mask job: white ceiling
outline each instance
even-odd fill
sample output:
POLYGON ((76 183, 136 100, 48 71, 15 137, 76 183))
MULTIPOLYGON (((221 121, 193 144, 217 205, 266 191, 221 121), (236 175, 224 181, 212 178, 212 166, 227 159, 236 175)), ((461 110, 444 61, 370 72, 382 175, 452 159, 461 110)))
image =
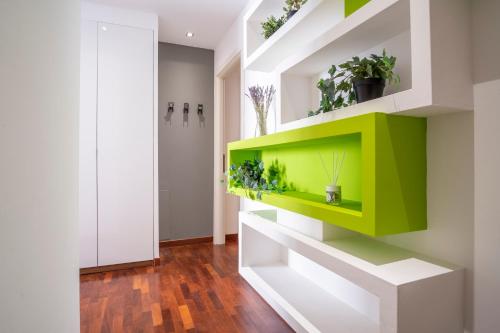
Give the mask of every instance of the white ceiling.
POLYGON ((159 41, 211 49, 214 49, 218 42, 250 0, 90 0, 90 2, 147 12, 155 12, 159 17, 159 41), (193 38, 186 38, 186 31, 191 31, 195 34, 193 38))

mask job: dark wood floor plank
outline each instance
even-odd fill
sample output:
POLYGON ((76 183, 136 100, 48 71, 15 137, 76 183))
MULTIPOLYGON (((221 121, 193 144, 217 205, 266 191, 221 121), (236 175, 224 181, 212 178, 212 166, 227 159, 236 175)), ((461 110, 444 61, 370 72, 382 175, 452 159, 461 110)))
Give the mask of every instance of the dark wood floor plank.
POLYGON ((284 333, 293 331, 238 274, 237 269, 238 248, 236 242, 230 242, 223 246, 216 246, 206 243, 160 248, 161 264, 154 267, 139 267, 117 271, 84 275, 80 276, 81 333, 136 333, 140 332, 167 333, 185 333, 197 332, 220 333, 251 332, 284 333))

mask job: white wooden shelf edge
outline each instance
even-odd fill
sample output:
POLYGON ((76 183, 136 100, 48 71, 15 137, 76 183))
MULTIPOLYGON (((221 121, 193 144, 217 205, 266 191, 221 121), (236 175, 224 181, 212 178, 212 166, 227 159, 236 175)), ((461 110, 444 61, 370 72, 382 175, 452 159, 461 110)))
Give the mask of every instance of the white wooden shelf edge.
POLYGON ((403 91, 365 102, 338 109, 328 112, 287 122, 281 122, 278 126, 278 131, 294 129, 357 116, 375 112, 398 115, 412 116, 417 117, 430 117, 449 113, 466 112, 473 112, 473 109, 467 109, 444 107, 437 105, 429 105, 424 98, 418 98, 420 95, 416 89, 409 89, 403 91))
POLYGON ((329 241, 319 241, 275 222, 270 212, 239 212, 239 272, 252 286, 297 332, 342 332, 425 333, 463 332, 463 292, 464 274, 463 269, 450 264, 436 263, 411 252, 360 236, 329 241))
MULTIPOLYGON (((255 25, 254 13, 260 10, 268 4, 263 1, 249 14, 245 20, 246 30, 245 37, 247 49, 251 54, 247 54, 245 58, 245 69, 267 72, 273 71, 279 64, 282 60, 284 55, 293 54, 297 52, 311 40, 314 36, 322 33, 343 20, 344 8, 344 0, 309 0, 305 5, 278 30, 268 39, 262 42, 255 50, 251 50, 248 42, 250 33, 256 34, 255 27, 252 29, 248 26, 251 22, 255 25)), ((261 22, 265 20, 258 15, 261 22)), ((263 38, 254 36, 253 39, 258 38, 263 38)))
POLYGON ((254 288, 258 290, 267 302, 279 307, 280 314, 289 317, 292 321, 292 326, 296 331, 315 332, 327 332, 374 333, 379 332, 378 324, 373 322, 368 318, 340 300, 284 264, 276 263, 272 265, 249 267, 242 267, 240 272, 254 288))

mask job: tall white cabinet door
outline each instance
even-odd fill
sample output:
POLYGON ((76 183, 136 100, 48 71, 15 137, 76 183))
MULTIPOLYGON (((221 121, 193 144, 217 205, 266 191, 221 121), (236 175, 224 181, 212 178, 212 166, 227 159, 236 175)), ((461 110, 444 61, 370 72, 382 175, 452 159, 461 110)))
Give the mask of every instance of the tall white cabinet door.
POLYGON ((153 159, 154 40, 152 30, 142 29, 110 24, 98 23, 98 72, 97 153, 98 187, 98 266, 153 259, 153 203, 153 174, 154 170, 153 159))
POLYGON ((97 201, 96 140, 97 70, 97 33, 98 25, 96 21, 82 21, 81 30, 81 47, 80 86, 79 152, 79 223, 80 245, 80 268, 97 266, 97 201))

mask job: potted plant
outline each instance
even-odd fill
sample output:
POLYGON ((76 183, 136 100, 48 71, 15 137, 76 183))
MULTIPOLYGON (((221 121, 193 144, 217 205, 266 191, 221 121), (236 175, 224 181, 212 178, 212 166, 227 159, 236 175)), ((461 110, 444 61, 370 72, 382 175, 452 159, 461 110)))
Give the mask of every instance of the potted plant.
POLYGON ((345 74, 342 72, 337 73, 337 68, 334 64, 328 71, 329 77, 325 79, 321 78, 318 82, 317 87, 321 92, 321 98, 319 110, 309 112, 308 116, 318 115, 320 113, 325 113, 341 107, 345 107, 351 105, 355 99, 354 93, 349 82, 345 80, 337 81, 345 74))
POLYGON ((354 92, 357 103, 363 102, 377 98, 382 97, 386 82, 391 83, 399 83, 400 79, 398 75, 394 73, 394 69, 397 59, 393 56, 388 56, 384 48, 382 56, 374 54, 367 58, 354 57, 350 60, 338 66, 341 70, 337 77, 343 77, 342 82, 350 83, 354 92))
POLYGON ((288 190, 289 186, 284 179, 285 175, 284 166, 280 166, 277 160, 273 161, 266 173, 265 171, 264 164, 262 160, 256 156, 253 160, 246 160, 238 166, 234 164, 231 165, 229 171, 229 177, 230 187, 245 189, 245 194, 248 198, 262 200, 262 193, 276 193, 280 194, 288 190))
POLYGON ((265 39, 267 39, 271 37, 280 27, 284 25, 286 21, 286 17, 284 16, 277 18, 273 15, 269 16, 266 21, 261 23, 262 29, 263 29, 262 33, 265 39))
POLYGON ((286 7, 283 8, 286 14, 286 19, 289 20, 292 16, 296 14, 301 7, 303 5, 308 1, 306 0, 286 0, 286 7))
POLYGON ((263 86, 256 85, 249 87, 249 92, 245 95, 250 98, 253 104, 256 113, 257 121, 257 126, 259 130, 259 134, 262 136, 267 134, 267 117, 270 105, 273 99, 274 95, 276 91, 273 85, 268 86, 264 88, 263 86))

